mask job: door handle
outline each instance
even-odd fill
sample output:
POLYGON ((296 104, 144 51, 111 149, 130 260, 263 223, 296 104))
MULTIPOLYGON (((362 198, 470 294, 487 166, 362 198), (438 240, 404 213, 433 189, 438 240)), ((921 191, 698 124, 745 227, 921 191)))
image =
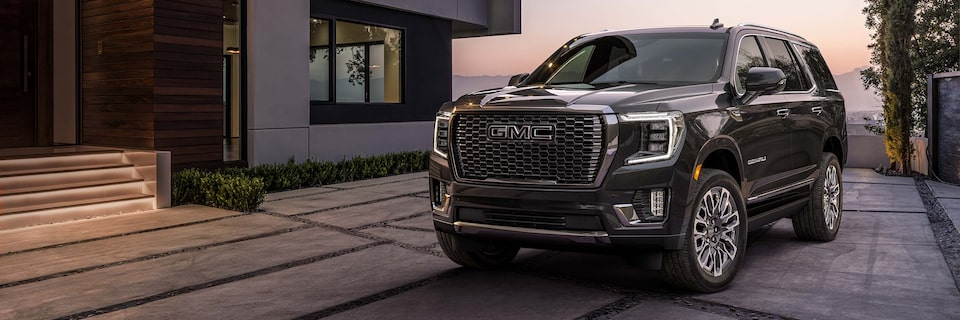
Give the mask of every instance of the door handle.
POLYGON ((823 107, 819 107, 819 106, 817 107, 813 107, 811 108, 811 112, 816 115, 819 116, 823 113, 823 107))
POLYGON ((777 115, 781 117, 787 117, 789 114, 790 116, 790 109, 778 109, 777 111, 777 115))
POLYGON ((23 92, 29 92, 29 78, 30 74, 29 69, 29 35, 23 35, 23 50, 22 63, 23 85, 23 92))

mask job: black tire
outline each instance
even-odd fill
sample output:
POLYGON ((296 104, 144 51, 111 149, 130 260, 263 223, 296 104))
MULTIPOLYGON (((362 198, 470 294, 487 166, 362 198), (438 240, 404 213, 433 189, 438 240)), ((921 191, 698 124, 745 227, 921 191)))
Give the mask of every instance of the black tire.
POLYGON ((819 176, 813 185, 809 202, 802 210, 794 215, 791 220, 797 237, 803 240, 822 241, 831 241, 835 239, 839 229, 842 218, 842 198, 843 194, 841 168, 837 157, 831 153, 824 153, 821 155, 819 176), (835 188, 825 188, 825 185, 831 183, 831 173, 836 183, 835 188), (833 223, 828 222, 828 216, 832 218, 833 223), (832 216, 831 212, 836 212, 836 217, 832 216))
POLYGON ((460 246, 455 245, 455 241, 464 241, 461 239, 457 239, 458 235, 437 231, 436 233, 440 246, 447 257, 452 261, 465 267, 480 269, 494 269, 503 267, 509 265, 517 255, 520 247, 495 244, 488 244, 484 243, 479 246, 478 250, 468 250, 460 246))
POLYGON ((664 252, 662 273, 665 280, 674 286, 694 291, 708 293, 723 290, 732 280, 740 268, 746 251, 747 237, 747 220, 745 203, 738 184, 727 172, 713 169, 702 169, 690 207, 687 209, 689 217, 686 241, 680 250, 664 252), (728 210, 711 210, 700 203, 706 201, 705 194, 722 195, 725 189, 728 195, 724 198, 731 203, 728 210), (712 272, 702 267, 697 254, 697 246, 703 246, 704 259, 718 259, 722 253, 719 247, 727 252, 731 251, 730 244, 734 244, 736 249, 730 254, 733 258, 721 263, 708 263, 712 272), (699 220, 709 223, 713 221, 715 228, 717 223, 721 224, 720 230, 726 230, 735 235, 732 239, 723 237, 727 233, 719 234, 707 224, 702 224, 697 220, 702 208, 706 208, 703 216, 716 218, 699 220), (736 208, 737 225, 732 224, 732 208, 736 208), (720 213, 711 216, 710 212, 722 212, 727 217, 727 221, 720 220, 720 213))

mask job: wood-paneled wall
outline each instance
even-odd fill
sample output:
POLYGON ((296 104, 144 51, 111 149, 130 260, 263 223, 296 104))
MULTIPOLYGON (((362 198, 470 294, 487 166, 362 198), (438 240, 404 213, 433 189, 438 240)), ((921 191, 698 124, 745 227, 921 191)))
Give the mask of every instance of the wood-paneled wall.
POLYGON ((222 74, 223 0, 84 0, 82 4, 82 34, 83 144, 141 148, 171 151, 173 167, 180 168, 191 166, 215 166, 223 163, 223 101, 222 74))

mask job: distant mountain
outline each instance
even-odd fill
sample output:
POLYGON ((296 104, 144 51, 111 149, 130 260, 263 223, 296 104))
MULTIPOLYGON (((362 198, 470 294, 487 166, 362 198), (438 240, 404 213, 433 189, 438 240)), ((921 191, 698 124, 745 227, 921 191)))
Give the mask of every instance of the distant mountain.
POLYGON ((834 75, 835 80, 839 89, 844 97, 845 101, 845 105, 848 112, 867 111, 878 111, 882 109, 881 97, 872 89, 868 90, 864 89, 860 77, 860 71, 864 68, 858 68, 849 72, 838 75, 834 75))
POLYGON ((465 94, 481 90, 496 88, 501 88, 506 86, 511 76, 467 76, 453 75, 452 90, 452 100, 456 100, 461 96, 465 94))
MULTIPOLYGON (((845 99, 846 105, 848 112, 854 112, 867 111, 871 112, 881 110, 881 106, 880 97, 874 93, 874 90, 865 90, 863 88, 859 73, 862 69, 858 68, 846 73, 834 76, 837 85, 845 99)), ((465 94, 476 91, 494 88, 501 88, 507 85, 510 76, 467 76, 453 75, 452 100, 454 100, 465 94)))

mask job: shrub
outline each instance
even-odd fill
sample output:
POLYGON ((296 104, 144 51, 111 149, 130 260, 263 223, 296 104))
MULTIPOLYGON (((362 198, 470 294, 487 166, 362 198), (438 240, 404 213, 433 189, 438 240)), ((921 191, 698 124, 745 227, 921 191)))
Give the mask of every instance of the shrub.
POLYGON ((201 178, 201 186, 204 198, 212 206, 231 210, 244 211, 252 211, 258 207, 263 202, 265 195, 264 183, 260 178, 250 177, 239 175, 228 175, 217 172, 213 172, 201 178))
POLYGON ((218 172, 203 171, 196 169, 185 169, 173 175, 172 198, 173 205, 192 204, 199 204, 240 211, 251 211, 255 209, 263 202, 265 194, 264 184, 261 179, 243 174, 218 172))
POLYGON ((204 204, 205 202, 200 191, 204 189, 201 188, 201 178, 207 174, 206 172, 191 168, 183 170, 172 175, 172 189, 171 200, 174 205, 187 204, 191 203, 204 204))
POLYGON ((377 156, 346 159, 335 163, 331 162, 309 160, 298 164, 291 158, 287 163, 262 165, 251 168, 221 168, 214 171, 204 171, 197 169, 185 169, 173 175, 172 201, 174 205, 188 204, 193 203, 241 211, 253 211, 263 202, 265 193, 345 182, 428 170, 430 152, 410 152, 394 153, 377 156))

